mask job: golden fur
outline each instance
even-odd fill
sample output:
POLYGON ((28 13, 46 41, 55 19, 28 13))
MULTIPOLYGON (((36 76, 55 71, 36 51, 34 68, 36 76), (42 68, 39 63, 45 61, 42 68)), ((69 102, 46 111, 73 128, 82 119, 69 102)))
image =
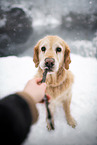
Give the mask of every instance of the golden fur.
MULTIPOLYGON (((34 55, 33 60, 35 64, 36 67, 38 67, 38 71, 35 77, 42 78, 43 74, 43 69, 42 69, 45 57, 46 58, 54 58, 56 63, 55 65, 54 72, 52 73, 48 73, 47 75, 46 82, 47 86, 46 93, 51 96, 51 99, 49 107, 53 116, 56 106, 58 106, 60 104, 62 104, 64 109, 67 121, 67 123, 73 127, 73 129, 76 125, 76 122, 71 115, 70 110, 70 106, 72 94, 72 85, 74 81, 74 77, 72 73, 69 69, 69 65, 71 61, 70 58, 70 49, 66 43, 65 44, 64 40, 57 36, 46 36, 37 43, 34 49, 34 55), (58 53, 56 53, 56 47, 61 47, 62 51, 58 53), (41 47, 44 46, 47 48, 46 52, 41 52, 41 47)), ((50 129, 49 125, 48 128, 50 129)), ((54 124, 54 119, 53 122, 54 124)))

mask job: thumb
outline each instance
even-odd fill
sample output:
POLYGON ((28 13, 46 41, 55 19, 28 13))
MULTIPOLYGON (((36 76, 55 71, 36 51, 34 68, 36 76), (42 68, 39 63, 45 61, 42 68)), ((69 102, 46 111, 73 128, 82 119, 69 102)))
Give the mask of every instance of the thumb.
POLYGON ((40 83, 42 80, 42 78, 37 78, 36 81, 36 83, 40 83))

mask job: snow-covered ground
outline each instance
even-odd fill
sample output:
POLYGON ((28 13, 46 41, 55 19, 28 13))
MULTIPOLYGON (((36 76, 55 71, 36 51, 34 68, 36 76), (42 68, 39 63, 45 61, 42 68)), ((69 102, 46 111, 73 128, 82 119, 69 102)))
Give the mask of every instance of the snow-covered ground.
MULTIPOLYGON (((71 53, 72 64, 71 62, 70 68, 74 74, 75 76, 75 82, 73 88, 73 94, 71 106, 71 111, 74 118, 76 119, 77 123, 77 127, 74 129, 69 126, 66 121, 64 113, 62 107, 57 108, 55 116, 55 130, 50 132, 48 130, 47 131, 45 117, 46 119, 45 112, 45 108, 43 104, 37 104, 37 107, 39 111, 39 119, 37 123, 33 126, 32 125, 31 130, 28 136, 28 137, 23 145, 76 145, 96 145, 97 143, 97 60, 94 58, 84 58, 80 56, 72 54, 71 53)), ((36 71, 34 64, 31 57, 23 57, 21 58, 13 56, 5 57, 1 58, 0 59, 0 96, 3 97, 11 93, 22 90, 28 80, 32 78, 36 71)))

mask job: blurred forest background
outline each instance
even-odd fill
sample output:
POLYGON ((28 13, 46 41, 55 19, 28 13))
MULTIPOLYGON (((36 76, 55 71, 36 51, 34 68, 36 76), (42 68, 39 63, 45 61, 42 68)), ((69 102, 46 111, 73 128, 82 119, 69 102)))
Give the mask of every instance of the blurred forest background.
POLYGON ((97 59, 97 0, 43 0, 0 0, 0 56, 2 57, 11 55, 22 56, 33 56, 33 48, 37 41, 46 35, 57 35, 61 37, 67 42, 71 49, 71 52, 77 54, 87 57, 89 56, 92 57, 96 57, 97 59))

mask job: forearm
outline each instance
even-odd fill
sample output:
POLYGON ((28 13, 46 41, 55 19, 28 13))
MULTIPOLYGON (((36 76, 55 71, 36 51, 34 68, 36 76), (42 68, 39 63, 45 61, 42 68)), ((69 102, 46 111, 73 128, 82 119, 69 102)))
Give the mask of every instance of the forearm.
POLYGON ((38 111, 36 107, 36 104, 34 100, 31 96, 24 92, 17 92, 16 94, 23 98, 27 103, 29 106, 31 112, 32 120, 32 124, 33 124, 37 121, 38 117, 38 111))
POLYGON ((6 139, 9 144, 11 143, 15 144, 15 141, 17 144, 22 142, 26 137, 30 129, 31 124, 35 123, 37 120, 38 116, 38 112, 36 108, 35 104, 33 100, 31 100, 30 96, 22 92, 18 92, 20 93, 13 94, 8 96, 1 100, 0 101, 0 135, 3 141, 3 143, 6 139))

